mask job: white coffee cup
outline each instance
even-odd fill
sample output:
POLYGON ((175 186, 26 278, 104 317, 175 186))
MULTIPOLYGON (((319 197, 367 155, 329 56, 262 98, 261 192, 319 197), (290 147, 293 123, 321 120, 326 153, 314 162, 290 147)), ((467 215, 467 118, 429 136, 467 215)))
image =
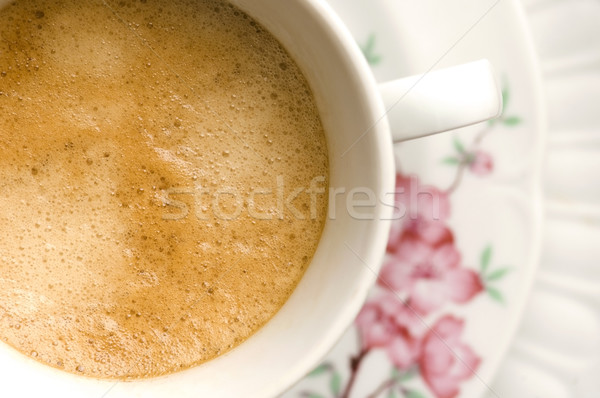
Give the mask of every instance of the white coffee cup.
MULTIPOLYGON (((235 349, 205 364, 168 376, 132 382, 98 380, 73 375, 39 363, 0 343, 1 396, 42 396, 68 398, 163 397, 260 398, 277 396, 312 369, 336 342, 357 314, 376 276, 384 253, 393 210, 392 206, 395 170, 391 142, 414 138, 479 122, 498 115, 501 110, 500 93, 488 62, 482 61, 377 86, 359 49, 342 23, 323 0, 232 0, 236 5, 255 18, 274 34, 292 55, 303 70, 315 94, 327 135, 329 153, 331 186, 346 191, 330 199, 330 215, 314 259, 294 293, 273 319, 252 337, 235 349), (374 193, 377 204, 372 207, 366 201, 358 212, 369 217, 354 217, 346 206, 358 186, 374 193)), ((9 1, 0 0, 0 7, 9 1)))

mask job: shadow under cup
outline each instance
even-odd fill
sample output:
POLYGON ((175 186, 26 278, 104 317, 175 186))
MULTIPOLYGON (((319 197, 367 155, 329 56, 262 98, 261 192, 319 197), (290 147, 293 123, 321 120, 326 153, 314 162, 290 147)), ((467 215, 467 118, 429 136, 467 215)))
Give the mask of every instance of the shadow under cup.
MULTIPOLYGON (((353 39, 330 9, 320 0, 235 0, 231 1, 262 24, 282 43, 302 69, 315 95, 326 134, 329 154, 331 188, 345 189, 345 193, 330 199, 330 216, 335 206, 335 217, 328 217, 319 245, 311 264, 291 297, 271 321, 245 342, 231 351, 202 365, 174 374, 153 379, 118 383, 80 377, 41 364, 0 343, 0 371, 3 381, 1 391, 8 396, 29 396, 59 393, 61 397, 211 397, 272 397, 282 392, 314 367, 340 337, 356 316, 376 276, 385 250, 392 207, 380 205, 369 209, 370 219, 362 220, 351 216, 345 203, 352 189, 362 187, 389 201, 394 188, 394 164, 391 138, 383 104, 369 69, 353 39)), ((10 1, 0 0, 0 8, 10 1)))

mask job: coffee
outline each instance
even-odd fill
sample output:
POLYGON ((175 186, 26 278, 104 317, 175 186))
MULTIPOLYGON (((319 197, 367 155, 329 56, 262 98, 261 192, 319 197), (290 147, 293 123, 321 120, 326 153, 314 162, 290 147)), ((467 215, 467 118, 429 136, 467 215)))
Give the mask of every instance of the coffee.
POLYGON ((0 10, 0 208, 0 339, 43 363, 74 373, 101 378, 133 379, 161 375, 192 367, 228 351, 252 335, 282 307, 309 265, 325 222, 328 196, 313 194, 329 183, 326 139, 312 94, 299 68, 273 36, 243 12, 221 0, 150 0, 132 1, 31 0, 12 3, 0 10))

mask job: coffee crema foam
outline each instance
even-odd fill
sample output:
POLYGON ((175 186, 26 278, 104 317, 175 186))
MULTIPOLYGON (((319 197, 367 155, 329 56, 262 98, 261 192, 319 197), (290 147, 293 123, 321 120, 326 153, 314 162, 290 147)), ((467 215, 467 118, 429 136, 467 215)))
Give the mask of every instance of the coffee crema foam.
MULTIPOLYGON (((328 163, 325 136, 312 93, 299 68, 273 36, 244 13, 222 1, 203 0, 183 1, 162 0, 136 1, 29 0, 12 3, 0 10, 0 209, 0 339, 40 362, 74 373, 98 378, 133 379, 168 374, 205 362, 237 346, 264 325, 284 305, 311 261, 326 219, 327 195, 317 196, 317 218, 308 217, 309 196, 301 193, 292 203, 308 216, 299 220, 286 209, 284 216, 257 221, 245 211, 230 221, 206 211, 206 217, 196 217, 201 202, 189 195, 173 194, 177 189, 201 186, 213 191, 233 187, 244 197, 259 186, 275 190, 276 176, 282 176, 287 191, 308 186, 317 175, 326 177, 321 186, 328 187, 328 163), (189 205, 190 214, 179 220, 164 219, 180 210, 165 203, 165 193, 171 191, 170 197, 189 205)), ((273 213, 278 201, 269 195, 258 195, 256 207, 273 213)), ((223 196, 220 208, 229 212, 236 204, 223 196)))

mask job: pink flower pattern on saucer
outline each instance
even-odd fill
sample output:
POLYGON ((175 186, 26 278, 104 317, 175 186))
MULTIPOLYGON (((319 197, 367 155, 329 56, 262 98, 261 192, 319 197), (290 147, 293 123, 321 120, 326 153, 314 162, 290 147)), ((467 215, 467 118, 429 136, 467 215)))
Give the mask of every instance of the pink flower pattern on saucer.
MULTIPOLYGON (((418 176, 397 171, 395 199, 396 216, 392 224, 384 261, 375 288, 353 324, 358 338, 355 352, 347 354, 349 376, 344 380, 338 368, 339 362, 325 361, 312 371, 306 378, 326 378, 329 391, 327 395, 309 390, 300 390, 298 397, 311 398, 427 398, 456 398, 460 396, 462 384, 475 377, 483 359, 465 339, 466 320, 455 314, 452 307, 466 306, 480 298, 504 303, 504 295, 495 285, 510 273, 510 267, 492 267, 493 248, 490 244, 481 249, 479 266, 464 263, 449 221, 451 214, 451 198, 467 175, 483 178, 493 175, 495 163, 492 154, 481 149, 481 142, 499 127, 510 128, 521 124, 521 117, 506 113, 510 93, 506 83, 502 93, 505 113, 484 125, 468 145, 455 136, 451 153, 440 162, 454 171, 454 178, 446 189, 424 184, 418 176), (391 374, 369 372, 369 358, 377 354, 386 357, 392 369, 391 374), (358 395, 354 388, 361 373, 367 373, 373 390, 365 395, 363 391, 358 395)), ((372 34, 362 48, 366 58, 372 65, 381 62, 381 56, 375 51, 375 38, 372 34)))

